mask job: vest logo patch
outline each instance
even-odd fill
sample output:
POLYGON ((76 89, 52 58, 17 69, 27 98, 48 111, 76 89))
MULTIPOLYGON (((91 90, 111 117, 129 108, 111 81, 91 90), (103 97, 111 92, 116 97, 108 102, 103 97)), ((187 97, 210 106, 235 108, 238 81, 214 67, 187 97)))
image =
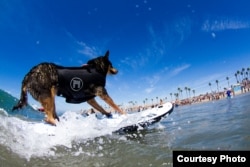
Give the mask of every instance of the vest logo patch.
POLYGON ((73 91, 77 91, 81 90, 81 89, 83 86, 83 82, 80 78, 76 77, 72 78, 70 82, 70 86, 73 91))

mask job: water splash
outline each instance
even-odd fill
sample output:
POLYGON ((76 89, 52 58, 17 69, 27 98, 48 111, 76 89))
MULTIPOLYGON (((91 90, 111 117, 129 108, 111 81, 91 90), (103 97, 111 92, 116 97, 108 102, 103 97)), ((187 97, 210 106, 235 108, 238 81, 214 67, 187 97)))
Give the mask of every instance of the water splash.
MULTIPOLYGON (((75 143, 81 143, 87 140, 94 139, 101 136, 110 135, 115 131, 127 125, 135 124, 138 120, 138 118, 132 117, 132 115, 123 116, 113 115, 113 119, 98 119, 94 114, 84 118, 81 114, 74 112, 68 111, 60 116, 60 122, 57 123, 57 126, 52 126, 41 121, 32 121, 25 119, 20 118, 13 116, 9 116, 7 112, 2 109, 0 113, 0 143, 19 155, 29 160, 32 157, 44 157, 55 156, 57 151, 57 147, 64 147, 70 149, 74 147, 75 143)), ((79 150, 76 154, 79 154, 83 151, 79 150)))

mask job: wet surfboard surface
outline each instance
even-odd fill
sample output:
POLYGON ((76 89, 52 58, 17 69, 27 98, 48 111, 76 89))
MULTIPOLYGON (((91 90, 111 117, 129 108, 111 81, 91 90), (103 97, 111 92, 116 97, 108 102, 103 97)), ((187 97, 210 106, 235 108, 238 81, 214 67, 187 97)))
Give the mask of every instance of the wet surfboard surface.
POLYGON ((119 116, 115 114, 114 113, 113 118, 99 117, 97 115, 97 119, 100 119, 100 121, 105 121, 107 122, 106 126, 109 127, 116 127, 118 128, 113 131, 119 133, 126 132, 130 132, 137 131, 137 130, 145 128, 155 123, 160 121, 163 118, 169 115, 173 111, 174 107, 172 103, 168 102, 167 103, 145 109, 139 112, 135 112, 125 115, 126 116, 122 115, 119 116))
POLYGON ((173 112, 174 106, 169 102, 166 103, 162 105, 159 105, 155 107, 151 108, 149 108, 140 112, 130 114, 130 117, 136 117, 138 118, 137 122, 134 123, 121 128, 114 132, 131 132, 136 131, 141 128, 145 128, 155 123, 160 121, 163 117, 167 116, 173 112))

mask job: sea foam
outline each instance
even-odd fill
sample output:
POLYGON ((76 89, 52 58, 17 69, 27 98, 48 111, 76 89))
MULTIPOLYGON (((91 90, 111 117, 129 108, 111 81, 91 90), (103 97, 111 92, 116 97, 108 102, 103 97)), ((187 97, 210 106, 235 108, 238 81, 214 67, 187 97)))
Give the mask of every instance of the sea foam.
POLYGON ((1 109, 0 112, 0 144, 5 146, 12 151, 16 153, 20 156, 28 160, 32 157, 43 157, 54 156, 56 155, 57 147, 63 147, 71 149, 73 147, 73 143, 84 143, 84 141, 93 139, 100 136, 111 135, 115 131, 123 127, 132 123, 136 123, 137 120, 129 115, 125 116, 119 116, 115 114, 113 115, 113 119, 97 119, 95 114, 85 117, 78 113, 69 111, 60 116, 60 123, 59 121, 55 127, 42 121, 30 121, 20 118, 13 116, 9 116, 5 110, 1 109))

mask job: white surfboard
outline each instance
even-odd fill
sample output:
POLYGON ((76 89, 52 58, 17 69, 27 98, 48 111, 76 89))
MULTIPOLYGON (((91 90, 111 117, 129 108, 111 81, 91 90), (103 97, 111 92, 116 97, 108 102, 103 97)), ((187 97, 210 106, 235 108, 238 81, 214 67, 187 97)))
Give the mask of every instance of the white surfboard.
POLYGON ((118 116, 114 115, 113 118, 97 118, 99 119, 103 119, 100 121, 102 121, 106 120, 107 124, 105 125, 108 127, 117 127, 117 128, 114 132, 122 133, 127 132, 131 132, 139 130, 137 129, 142 129, 148 127, 148 126, 160 121, 162 118, 168 115, 172 112, 174 107, 172 103, 168 102, 167 103, 153 107, 147 109, 139 112, 135 112, 130 114, 128 114, 125 116, 118 116))
POLYGON ((137 113, 131 114, 131 116, 140 118, 136 124, 129 125, 121 128, 117 131, 115 132, 130 132, 138 130, 140 128, 144 128, 148 127, 148 126, 160 121, 162 118, 168 115, 172 112, 174 107, 173 107, 172 103, 168 102, 162 105, 159 105, 153 108, 150 108, 143 111, 137 113))

